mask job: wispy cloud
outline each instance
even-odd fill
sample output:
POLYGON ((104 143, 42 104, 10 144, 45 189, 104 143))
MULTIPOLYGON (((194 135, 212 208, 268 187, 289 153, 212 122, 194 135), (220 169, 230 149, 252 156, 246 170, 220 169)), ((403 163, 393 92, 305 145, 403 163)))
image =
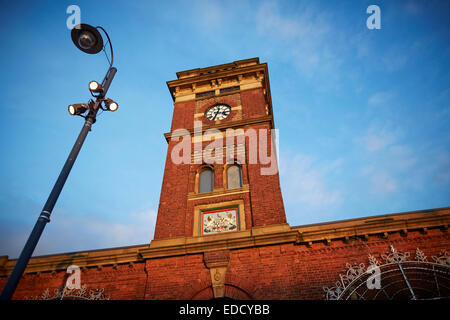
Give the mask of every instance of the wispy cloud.
POLYGON ((377 148, 367 150, 368 159, 365 166, 362 167, 361 172, 363 176, 367 177, 370 188, 372 194, 382 197, 389 195, 400 195, 401 193, 409 195, 423 193, 428 190, 450 183, 450 158, 448 152, 441 150, 435 150, 431 147, 427 147, 429 154, 424 154, 418 146, 414 148, 406 144, 394 143, 388 146, 384 141, 382 144, 377 144, 377 148))
POLYGON ((322 10, 318 10, 314 5, 302 3, 302 8, 294 14, 282 13, 277 3, 273 2, 263 2, 259 8, 256 17, 257 31, 275 45, 277 55, 291 60, 307 76, 313 76, 318 69, 322 70, 338 64, 338 59, 333 50, 330 50, 326 44, 326 40, 332 28, 330 24, 331 18, 329 13, 322 10))
POLYGON ((412 45, 407 44, 402 46, 398 45, 394 45, 390 46, 388 50, 383 55, 381 58, 382 65, 387 71, 392 72, 399 70, 406 66, 410 60, 411 56, 412 45))
POLYGON ((373 165, 363 168, 363 174, 368 176, 370 180, 370 183, 373 193, 378 195, 385 196, 394 193, 398 188, 398 184, 397 180, 388 173, 388 172, 373 165))
POLYGON ((372 152, 378 151, 390 145, 396 141, 397 137, 395 131, 392 131, 385 128, 377 129, 371 127, 364 136, 356 138, 355 140, 364 147, 365 150, 372 152))
MULTIPOLYGON (((114 247, 119 247, 149 243, 153 237, 157 211, 151 208, 145 210, 123 214, 127 217, 127 222, 110 221, 107 217, 78 215, 71 212, 66 212, 60 209, 53 213, 54 217, 51 222, 47 227, 36 248, 34 255, 38 255, 60 253, 84 250, 100 249, 114 247)), ((2 243, 1 250, 1 255, 8 255, 12 258, 16 258, 22 249, 31 230, 24 228, 24 225, 19 225, 19 229, 13 230, 5 230, 0 238, 2 243)))
POLYGON ((280 174, 283 185, 283 194, 286 202, 293 204, 302 204, 315 209, 324 209, 332 205, 339 204, 342 200, 340 190, 330 189, 326 182, 325 175, 329 172, 337 169, 341 165, 342 160, 338 159, 328 163, 320 163, 310 156, 302 154, 298 154, 292 157, 285 155, 281 155, 280 166, 280 174))
POLYGON ((437 168, 439 168, 436 173, 436 181, 441 184, 450 184, 450 156, 448 153, 444 153, 435 159, 437 168))
POLYGON ((193 8, 196 12, 195 19, 197 20, 193 23, 197 23, 210 31, 218 31, 223 28, 227 21, 226 22, 225 16, 227 16, 229 11, 225 10, 224 3, 219 1, 202 1, 197 0, 192 2, 191 1, 193 8))
POLYGON ((420 4, 416 1, 413 1, 409 0, 407 1, 403 1, 402 4, 404 8, 407 13, 415 16, 416 15, 420 15, 423 9, 420 4))
MULTIPOLYGON (((259 7, 258 14, 259 22, 258 27, 261 32, 269 33, 270 35, 280 37, 285 39, 300 40, 304 40, 313 35, 317 37, 321 37, 329 32, 330 28, 326 14, 318 10, 313 6, 309 5, 307 6, 303 4, 302 9, 294 15, 289 16, 288 14, 282 15, 276 2, 265 2, 259 7)), ((317 38, 313 39, 308 39, 313 42, 317 41, 317 38)))
POLYGON ((377 92, 370 96, 368 100, 368 105, 371 106, 383 105, 389 103, 392 99, 394 96, 393 92, 391 91, 380 91, 382 92, 377 92))

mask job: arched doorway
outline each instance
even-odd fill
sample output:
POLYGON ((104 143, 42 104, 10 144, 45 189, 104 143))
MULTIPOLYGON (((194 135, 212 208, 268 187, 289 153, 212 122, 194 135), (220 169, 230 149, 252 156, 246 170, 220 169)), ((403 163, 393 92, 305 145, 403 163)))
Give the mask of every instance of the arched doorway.
POLYGON ((248 300, 252 300, 252 298, 247 292, 240 288, 230 284, 225 284, 224 297, 214 297, 213 290, 211 286, 205 288, 199 291, 193 295, 192 300, 248 300))

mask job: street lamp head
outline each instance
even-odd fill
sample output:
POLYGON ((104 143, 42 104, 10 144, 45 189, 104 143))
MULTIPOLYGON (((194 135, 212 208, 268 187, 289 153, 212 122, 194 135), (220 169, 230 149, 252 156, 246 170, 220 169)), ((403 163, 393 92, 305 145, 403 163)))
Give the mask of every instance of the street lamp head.
POLYGON ((117 110, 118 108, 118 104, 115 102, 113 102, 108 105, 109 110, 113 112, 117 110))
POLYGON ((103 47, 103 40, 101 35, 97 29, 87 24, 79 24, 72 29, 71 33, 71 37, 73 42, 77 48, 86 53, 95 54, 101 51, 103 47))
POLYGON ((85 112, 88 108, 87 104, 81 103, 77 104, 72 104, 68 106, 68 110, 71 115, 79 115, 85 112))
POLYGON ((107 98, 105 98, 105 99, 107 110, 114 112, 115 111, 118 109, 118 105, 114 100, 107 98))
POLYGON ((89 90, 92 92, 102 92, 103 90, 103 89, 102 85, 98 83, 99 82, 92 80, 94 81, 89 82, 89 90))

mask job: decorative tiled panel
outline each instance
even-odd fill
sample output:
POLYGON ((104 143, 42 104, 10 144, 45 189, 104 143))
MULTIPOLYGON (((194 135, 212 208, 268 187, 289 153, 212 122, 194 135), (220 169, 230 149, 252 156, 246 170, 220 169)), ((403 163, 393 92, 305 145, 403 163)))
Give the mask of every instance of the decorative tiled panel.
POLYGON ((211 211, 201 212, 201 234, 203 235, 216 234, 226 232, 231 232, 238 231, 238 208, 232 208, 230 209, 219 210, 211 211))

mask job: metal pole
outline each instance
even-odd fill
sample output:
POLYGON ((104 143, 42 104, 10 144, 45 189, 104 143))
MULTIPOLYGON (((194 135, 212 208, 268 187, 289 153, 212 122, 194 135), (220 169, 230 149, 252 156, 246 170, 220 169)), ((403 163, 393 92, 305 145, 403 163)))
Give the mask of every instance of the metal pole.
MULTIPOLYGON (((96 119, 96 115, 98 111, 98 106, 96 103, 96 107, 94 110, 90 110, 87 116, 83 127, 77 139, 53 188, 33 229, 3 289, 0 296, 0 300, 9 300, 13 295, 25 269, 33 253, 43 231, 46 225, 50 220, 50 216, 75 161, 84 142, 87 135, 96 119)), ((117 70, 117 69, 113 67, 108 69, 108 71, 103 81, 105 84, 103 93, 97 98, 97 103, 100 103, 100 101, 105 95, 117 70)))
POLYGON ((35 248, 46 225, 50 220, 50 216, 57 200, 74 163, 86 137, 91 128, 93 121, 91 118, 87 118, 83 127, 77 139, 53 188, 34 227, 21 253, 9 278, 2 291, 0 298, 2 300, 7 300, 11 298, 30 259, 35 248))

